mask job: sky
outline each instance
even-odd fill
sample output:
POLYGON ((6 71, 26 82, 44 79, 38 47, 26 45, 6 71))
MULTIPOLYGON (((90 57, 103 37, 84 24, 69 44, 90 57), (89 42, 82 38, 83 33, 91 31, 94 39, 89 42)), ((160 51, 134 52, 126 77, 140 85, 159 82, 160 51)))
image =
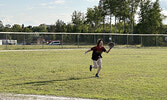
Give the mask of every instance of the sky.
MULTIPOLYGON (((0 19, 3 23, 4 25, 9 24, 11 25, 16 24, 23 24, 26 26, 30 25, 33 26, 37 26, 41 24, 53 25, 58 19, 62 20, 66 23, 70 23, 72 14, 75 10, 86 14, 87 8, 92 8, 96 5, 97 6, 99 2, 99 0, 0 0, 0 19)), ((163 10, 162 13, 167 16, 167 1, 165 0, 160 0, 160 5, 163 10)), ((167 19, 162 22, 165 24, 167 24, 167 19)), ((156 0, 151 0, 154 1, 156 0)))

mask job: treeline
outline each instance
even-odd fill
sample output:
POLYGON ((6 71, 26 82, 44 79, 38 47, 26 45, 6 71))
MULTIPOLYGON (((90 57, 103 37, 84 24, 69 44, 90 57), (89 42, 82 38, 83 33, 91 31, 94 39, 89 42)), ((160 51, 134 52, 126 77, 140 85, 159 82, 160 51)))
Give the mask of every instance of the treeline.
POLYGON ((152 34, 165 33, 166 26, 162 24, 162 20, 167 17, 161 14, 161 8, 159 4, 159 0, 154 1, 156 2, 152 2, 149 0, 100 0, 98 6, 94 6, 94 8, 88 8, 86 13, 85 14, 79 11, 73 11, 72 16, 71 23, 66 23, 62 20, 58 19, 54 25, 50 25, 42 24, 38 26, 27 26, 15 24, 12 26, 8 24, 9 25, 3 25, 2 20, 0 23, 0 31, 7 32, 59 32, 69 32, 94 33, 98 32, 102 33, 103 32, 108 33, 106 32, 119 33, 133 33, 131 34, 139 33, 137 34, 144 33, 148 33, 152 34), (138 17, 139 15, 138 22, 135 21, 135 18, 138 14, 138 17))

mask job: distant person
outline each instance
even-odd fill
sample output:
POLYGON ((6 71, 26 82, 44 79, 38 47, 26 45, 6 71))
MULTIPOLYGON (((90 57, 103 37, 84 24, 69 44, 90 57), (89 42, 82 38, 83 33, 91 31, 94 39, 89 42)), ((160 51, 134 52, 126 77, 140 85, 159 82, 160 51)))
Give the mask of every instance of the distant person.
POLYGON ((97 74, 96 72, 95 77, 99 77, 99 73, 102 67, 102 55, 101 57, 102 52, 104 52, 109 53, 111 49, 111 48, 108 50, 105 49, 103 45, 103 42, 100 38, 97 42, 97 46, 93 47, 89 50, 84 53, 86 54, 91 51, 93 51, 92 54, 93 65, 90 65, 90 68, 89 68, 91 72, 93 67, 94 68, 97 69, 98 67, 97 74))

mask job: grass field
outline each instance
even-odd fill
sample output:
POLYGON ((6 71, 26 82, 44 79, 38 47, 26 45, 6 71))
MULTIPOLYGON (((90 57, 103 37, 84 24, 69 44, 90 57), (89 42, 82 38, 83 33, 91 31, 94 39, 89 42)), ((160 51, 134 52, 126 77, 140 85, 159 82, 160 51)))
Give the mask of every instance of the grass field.
POLYGON ((93 46, 94 45, 0 45, 0 50, 25 50, 40 49, 68 49, 81 48, 79 49, 84 48, 89 48, 93 46))
POLYGON ((84 52, 87 49, 57 49, 37 51, 0 51, 0 93, 32 94, 50 95, 70 97, 91 98, 97 99, 122 100, 165 100, 167 97, 167 48, 143 48, 137 49, 133 48, 129 49, 124 48, 124 49, 115 48, 108 54, 103 53, 103 67, 100 73, 100 78, 95 78, 96 69, 91 72, 89 70, 89 65, 92 64, 91 57, 91 52, 84 56, 84 52))
MULTIPOLYGON (((74 49, 79 48, 81 49, 84 48, 82 49, 86 48, 90 48, 94 46, 95 45, 0 45, 0 50, 26 50, 41 49, 74 49)), ((141 48, 141 45, 118 45, 115 47, 120 48, 128 48, 126 47, 131 48, 141 48)), ((105 46, 109 47, 108 46, 107 43, 105 46)))

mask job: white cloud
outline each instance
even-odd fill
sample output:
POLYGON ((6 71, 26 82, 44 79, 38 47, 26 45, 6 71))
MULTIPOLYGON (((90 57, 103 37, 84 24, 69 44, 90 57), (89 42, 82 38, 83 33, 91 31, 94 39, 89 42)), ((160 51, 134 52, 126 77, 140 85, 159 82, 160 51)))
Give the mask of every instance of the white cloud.
POLYGON ((53 9, 57 7, 57 6, 64 5, 65 4, 65 0, 56 0, 54 1, 45 3, 41 3, 40 5, 46 8, 53 9))
POLYGON ((84 1, 93 2, 98 2, 100 0, 86 0, 84 1))
MULTIPOLYGON (((167 16, 167 9, 163 9, 161 13, 166 16, 167 16)), ((163 20, 163 24, 167 24, 167 18, 163 20)))
POLYGON ((160 2, 163 2, 167 4, 166 0, 160 0, 160 2))
POLYGON ((54 3, 55 4, 64 4, 66 2, 63 0, 55 0, 54 3))
POLYGON ((4 25, 7 24, 12 24, 12 22, 13 16, 0 16, 0 18, 4 25))
POLYGON ((14 24, 18 24, 20 25, 25 24, 25 26, 31 25, 33 26, 37 26, 44 23, 48 25, 56 24, 54 23, 59 19, 65 22, 66 23, 68 23, 71 19, 71 14, 68 13, 54 14, 41 15, 35 16, 28 15, 23 13, 24 14, 19 14, 16 16, 0 16, 0 20, 1 18, 4 25, 8 24, 12 25, 14 24))
POLYGON ((65 4, 65 0, 57 0, 50 2, 46 3, 42 3, 39 5, 46 6, 57 5, 62 4, 60 5, 65 4))
POLYGON ((34 8, 35 7, 30 7, 30 6, 25 9, 29 10, 33 10, 34 8))
POLYGON ((167 10, 167 1, 165 0, 161 0, 160 3, 160 4, 162 8, 167 10))
MULTIPOLYGON (((166 16, 167 16, 167 1, 165 0, 160 0, 159 2, 162 9, 162 12, 161 13, 166 16)), ((167 19, 164 19, 163 22, 163 24, 167 24, 167 19)), ((150 0, 154 2, 157 0, 150 0)))
POLYGON ((167 10, 165 9, 163 9, 161 13, 167 16, 167 10))
POLYGON ((150 1, 155 2, 157 0, 152 0, 150 1))
POLYGON ((46 3, 42 3, 39 5, 44 6, 49 5, 46 3))

